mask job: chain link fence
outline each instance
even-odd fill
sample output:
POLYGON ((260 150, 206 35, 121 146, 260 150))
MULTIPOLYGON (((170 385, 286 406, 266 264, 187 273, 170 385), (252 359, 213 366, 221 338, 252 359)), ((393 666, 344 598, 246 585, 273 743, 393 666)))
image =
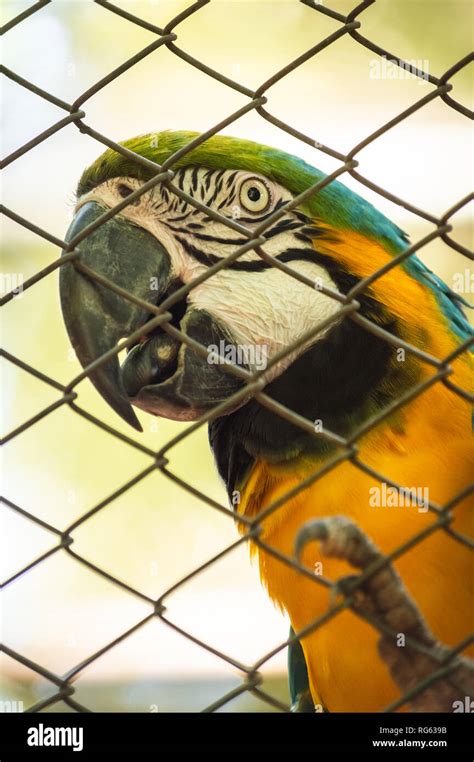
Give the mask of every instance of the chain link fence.
MULTIPOLYGON (((455 62, 448 70, 437 77, 398 57, 361 34, 365 12, 376 0, 365 0, 345 16, 313 0, 299 0, 317 14, 324 14, 339 24, 337 30, 281 69, 254 91, 223 75, 179 47, 179 26, 211 0, 199 0, 160 28, 105 0, 95 0, 103 9, 155 34, 156 40, 108 74, 71 103, 67 103, 3 66, 1 72, 20 88, 24 88, 64 110, 65 116, 4 159, 1 166, 5 167, 71 123, 90 138, 153 171, 153 177, 114 208, 109 210, 67 244, 9 208, 1 207, 6 217, 67 253, 33 275, 21 286, 24 292, 62 267, 71 265, 127 299, 132 299, 154 316, 146 326, 106 353, 65 386, 9 352, 1 352, 4 358, 58 392, 56 400, 5 436, 2 443, 7 443, 65 404, 75 413, 151 459, 147 468, 104 498, 64 530, 43 521, 29 511, 4 497, 7 508, 54 534, 58 542, 3 583, 8 586, 58 553, 65 553, 96 574, 149 604, 149 614, 63 675, 55 674, 22 654, 4 646, 5 654, 49 681, 52 693, 26 710, 33 713, 62 702, 78 712, 91 711, 74 699, 74 682, 93 662, 156 617, 192 642, 228 663, 243 675, 241 684, 205 709, 214 712, 247 691, 277 710, 288 711, 289 707, 266 691, 259 670, 278 652, 288 647, 295 635, 252 664, 244 664, 180 628, 167 618, 165 605, 174 592, 243 543, 253 542, 320 585, 335 586, 325 578, 315 576, 294 557, 286 557, 260 539, 261 521, 298 493, 347 460, 377 480, 401 491, 405 488, 368 466, 359 458, 358 441, 372 428, 435 384, 442 384, 469 401, 472 397, 450 379, 452 361, 469 350, 472 339, 463 342, 450 356, 438 358, 397 338, 358 313, 358 298, 373 282, 437 238, 471 260, 471 253, 451 237, 451 218, 474 198, 473 194, 461 199, 440 217, 416 207, 386 190, 360 173, 357 157, 360 151, 436 98, 467 118, 474 115, 453 97, 451 78, 474 61, 473 53, 455 62), (431 369, 432 373, 363 425, 348 439, 332 431, 315 432, 314 422, 305 419, 266 395, 261 371, 252 374, 227 361, 226 372, 234 373, 245 382, 245 387, 173 438, 156 452, 110 426, 80 406, 78 385, 94 370, 144 334, 159 327, 207 358, 209 350, 172 326, 170 308, 200 282, 252 249, 266 262, 313 288, 315 282, 264 252, 265 230, 287 211, 293 209, 346 172, 359 183, 431 224, 434 230, 343 295, 323 287, 322 291, 338 301, 340 309, 324 324, 350 319, 397 348, 401 347, 431 369), (309 477, 254 518, 236 517, 245 530, 237 541, 166 590, 155 600, 81 556, 74 549, 74 531, 156 469, 209 507, 235 521, 235 513, 171 472, 169 451, 192 432, 232 407, 236 399, 250 394, 263 406, 309 433, 326 439, 337 446, 335 455, 309 477), (169 297, 160 307, 137 299, 81 263, 80 243, 89 234, 159 183, 183 200, 249 239, 239 250, 169 297), (241 224, 199 204, 197 200, 171 183, 174 165, 178 159, 252 110, 281 130, 337 160, 340 167, 275 212, 253 231, 241 224), (430 92, 367 137, 345 155, 288 125, 271 113, 271 88, 289 73, 345 36, 392 64, 431 84, 430 92), (169 158, 161 166, 124 148, 86 123, 86 101, 147 56, 158 56, 161 46, 223 85, 249 98, 247 104, 207 130, 169 158)), ((471 550, 474 542, 450 527, 456 508, 474 488, 469 486, 443 506, 428 502, 433 522, 390 554, 364 570, 340 603, 335 604, 297 636, 316 630, 353 603, 358 590, 368 577, 436 532, 446 532, 471 550)), ((474 635, 440 654, 416 641, 407 639, 413 649, 429 654, 436 664, 431 674, 383 710, 389 711, 408 706, 408 702, 458 667, 457 657, 474 641, 474 635)), ((48 5, 51 0, 41 0, 3 26, 3 34, 48 5)), ((322 330, 318 324, 296 344, 287 347, 269 362, 271 366, 322 330)), ((397 634, 375 616, 363 616, 381 632, 397 634)), ((3 306, 16 296, 15 288, 1 299, 3 306)))

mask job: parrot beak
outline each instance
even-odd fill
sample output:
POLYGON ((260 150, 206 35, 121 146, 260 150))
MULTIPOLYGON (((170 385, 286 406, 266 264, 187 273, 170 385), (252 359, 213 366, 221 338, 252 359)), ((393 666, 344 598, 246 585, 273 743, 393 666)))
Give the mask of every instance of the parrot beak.
MULTIPOLYGON (((142 430, 131 404, 152 414, 176 420, 194 420, 241 388, 242 380, 221 371, 219 365, 201 356, 158 326, 140 337, 128 349, 128 354, 120 367, 117 354, 90 371, 89 378, 107 403, 128 423, 138 430, 142 430)), ((153 235, 117 214, 79 242, 80 263, 135 297, 158 306, 182 284, 174 274, 169 254, 153 235)), ((69 262, 60 269, 60 293, 63 316, 70 339, 81 365, 86 368, 116 346, 120 340, 137 331, 154 317, 150 312, 104 285, 69 262)), ((234 343, 229 332, 207 312, 198 309, 183 298, 170 307, 170 324, 184 334, 205 346, 234 343)), ((77 211, 64 239, 69 243, 104 213, 105 207, 94 201, 88 201, 77 211)))
MULTIPOLYGON (((81 365, 85 368, 150 319, 150 314, 139 306, 112 291, 76 269, 73 264, 66 264, 60 270, 60 293, 63 316, 70 339, 81 365)), ((167 252, 151 234, 117 215, 88 235, 78 246, 81 252, 80 261, 99 274, 141 299, 154 303, 166 292, 171 282, 171 263, 167 252)), ((117 354, 89 374, 90 379, 107 403, 127 422, 138 430, 142 428, 132 408, 124 384, 117 354)), ((65 239, 68 243, 106 211, 100 204, 90 201, 80 208, 68 229, 65 239)), ((177 350, 168 353, 159 372, 165 375, 167 360, 172 361, 177 350)))

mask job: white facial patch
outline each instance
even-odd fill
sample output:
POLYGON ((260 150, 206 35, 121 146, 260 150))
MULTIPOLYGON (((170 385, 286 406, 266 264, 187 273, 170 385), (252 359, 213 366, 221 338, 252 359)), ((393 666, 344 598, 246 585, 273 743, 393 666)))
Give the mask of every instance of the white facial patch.
MULTIPOLYGON (((314 281, 315 287, 310 287, 278 269, 272 267, 259 272, 250 272, 231 270, 222 270, 194 288, 189 295, 188 301, 197 308, 208 312, 229 329, 239 346, 265 346, 265 356, 269 359, 316 327, 323 321, 337 314, 340 309, 339 302, 318 290, 321 284, 337 292, 337 287, 324 269, 316 263, 305 261, 292 261, 290 267, 314 281)), ((268 371, 265 377, 268 382, 278 376, 309 346, 323 337, 333 324, 333 322, 296 350, 288 355, 268 371)))
MULTIPOLYGON (((265 377, 269 381, 278 376, 309 346, 322 338, 337 320, 340 303, 320 292, 321 285, 336 291, 337 287, 325 268, 316 261, 310 261, 313 246, 310 235, 302 236, 312 223, 298 210, 290 210, 268 228, 263 250, 274 257, 290 252, 294 255, 287 265, 313 281, 314 289, 274 267, 263 267, 261 258, 252 250, 238 258, 237 263, 251 263, 250 269, 224 268, 192 289, 188 295, 188 309, 205 310, 232 335, 237 346, 256 349, 255 356, 265 356, 268 360, 329 318, 336 317, 332 322, 269 370, 265 377), (300 250, 304 256, 297 258, 300 250)), ((234 252, 248 239, 222 222, 214 220, 174 194, 165 186, 159 185, 119 213, 153 235, 167 251, 171 259, 173 277, 186 285, 206 271, 210 265, 234 252)), ((293 197, 287 189, 259 175, 237 170, 211 170, 201 167, 186 167, 177 171, 173 184, 208 207, 252 230, 293 197)), ((108 207, 112 207, 141 185, 140 181, 126 176, 105 182, 80 199, 77 208, 91 200, 108 207)))

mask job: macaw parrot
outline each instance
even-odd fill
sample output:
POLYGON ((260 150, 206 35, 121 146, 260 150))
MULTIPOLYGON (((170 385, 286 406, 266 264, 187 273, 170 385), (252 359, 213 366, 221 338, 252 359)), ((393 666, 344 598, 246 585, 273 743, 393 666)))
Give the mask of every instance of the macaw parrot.
MULTIPOLYGON (((356 320, 336 317, 341 305, 328 292, 346 293, 409 246, 406 235, 368 202, 336 180, 272 222, 264 233, 263 251, 313 282, 314 288, 280 270, 251 249, 197 285, 171 307, 171 324, 206 348, 254 348, 235 363, 249 372, 264 368, 265 394, 324 430, 346 438, 400 397, 435 373, 434 368, 403 348, 408 343, 436 358, 452 356, 450 381, 466 393, 473 385, 466 352, 451 355, 472 333, 457 296, 414 255, 371 282, 358 297, 358 314, 399 340, 402 350, 356 320), (321 331, 266 369, 259 359, 269 360, 322 322, 321 331)), ((207 208, 252 230, 325 175, 294 155, 246 140, 214 135, 182 155, 172 166, 174 177, 167 183, 158 183, 80 241, 81 263, 139 299, 159 306, 182 285, 190 284, 249 239, 205 213, 207 208), (198 209, 171 191, 179 188, 201 204, 198 209)), ((288 614, 294 633, 300 632, 331 606, 331 589, 281 559, 294 557, 295 539, 302 526, 320 517, 347 516, 387 555, 437 518, 418 504, 393 507, 373 505, 373 490, 384 488, 377 478, 347 459, 261 519, 260 544, 253 543, 263 583, 275 604, 288 614)), ((468 486, 473 456, 471 410, 466 397, 439 381, 382 420, 357 440, 359 461, 405 489, 422 488, 433 504, 443 506, 468 486)), ((294 488, 334 456, 339 445, 304 430, 251 397, 240 396, 237 402, 209 424, 210 447, 237 514, 254 520, 265 508, 294 488)), ((128 423, 140 430, 132 405, 153 415, 192 422, 243 388, 245 382, 158 328, 136 340, 120 367, 117 355, 91 372, 89 377, 108 404, 128 423)), ((290 648, 290 683, 294 698, 309 686, 310 701, 330 711, 379 711, 400 694, 377 650, 378 632, 348 607, 303 637, 290 648)), ((395 559, 394 566, 437 639, 453 647, 469 634, 474 609, 473 576, 468 546, 453 535, 473 536, 473 497, 466 494, 452 509, 451 533, 439 529, 395 559)), ((80 363, 84 368, 148 322, 151 315, 141 304, 107 288, 69 261, 60 270, 60 292, 65 325, 80 363)), ((157 171, 109 148, 83 174, 78 185, 74 217, 66 236, 67 242, 153 177, 157 171)), ((196 137, 198 133, 166 131, 130 139, 122 146, 160 165, 196 137)), ((354 571, 344 559, 323 556, 317 542, 305 546, 300 562, 311 572, 322 565, 324 577, 334 582, 354 571)))

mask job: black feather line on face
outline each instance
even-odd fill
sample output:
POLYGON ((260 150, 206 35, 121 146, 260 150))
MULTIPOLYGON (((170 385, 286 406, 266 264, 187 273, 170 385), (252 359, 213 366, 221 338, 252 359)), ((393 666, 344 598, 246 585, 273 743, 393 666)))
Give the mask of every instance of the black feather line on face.
POLYGON ((236 177, 238 173, 238 171, 235 171, 231 173, 227 179, 226 184, 226 188, 230 188, 233 184, 236 177))
MULTIPOLYGON (((289 248, 275 257, 279 262, 288 263, 294 261, 305 261, 318 264, 324 268, 336 285, 340 293, 345 294, 359 282, 358 278, 346 272, 335 259, 312 248, 289 248)), ((176 239, 183 247, 188 254, 204 265, 211 266, 221 261, 222 258, 204 251, 193 244, 182 235, 177 235, 176 239)), ((251 261, 234 261, 226 267, 231 270, 250 272, 262 272, 275 266, 271 263, 259 259, 251 261)), ((361 314, 373 315, 378 310, 379 304, 368 295, 362 294, 359 298, 361 305, 361 314)), ((196 234, 195 238, 202 240, 218 240, 223 243, 239 245, 245 243, 246 239, 216 239, 211 236, 196 234)))
MULTIPOLYGON (((193 238, 200 241, 209 241, 214 243, 225 244, 233 244, 237 246, 244 244, 249 240, 246 238, 223 238, 203 233, 194 233, 193 238)), ((211 258, 211 256, 215 261, 219 261, 223 258, 208 254, 207 257, 211 258)))

